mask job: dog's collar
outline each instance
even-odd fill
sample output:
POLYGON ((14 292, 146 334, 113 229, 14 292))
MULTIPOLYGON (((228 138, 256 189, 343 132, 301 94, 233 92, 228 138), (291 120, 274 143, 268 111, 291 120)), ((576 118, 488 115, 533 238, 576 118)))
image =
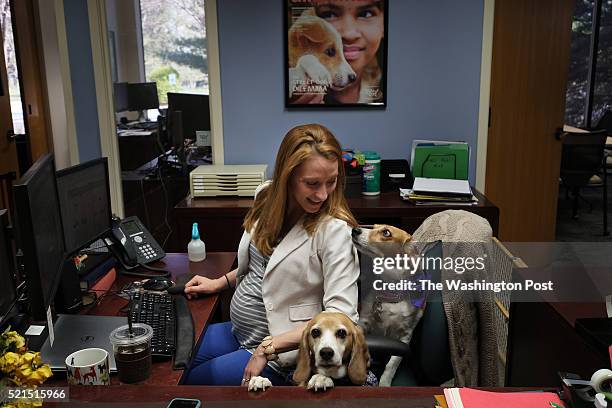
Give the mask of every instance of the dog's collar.
POLYGON ((374 299, 376 300, 375 304, 390 303, 398 303, 407 300, 409 300, 412 305, 418 308, 424 307, 426 295, 422 293, 417 297, 412 296, 412 292, 408 291, 379 291, 374 299))
MULTIPOLYGON (((427 291, 415 290, 383 290, 381 291, 377 291, 375 299, 375 304, 388 303, 398 303, 407 300, 414 306, 421 309, 425 304, 427 295, 427 291)), ((430 279, 432 274, 425 272, 421 272, 416 279, 430 279)))

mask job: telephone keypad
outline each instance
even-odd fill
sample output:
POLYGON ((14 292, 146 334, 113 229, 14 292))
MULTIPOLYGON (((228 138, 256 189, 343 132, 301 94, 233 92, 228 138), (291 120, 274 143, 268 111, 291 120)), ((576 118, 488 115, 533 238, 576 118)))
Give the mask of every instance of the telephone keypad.
POLYGON ((143 244, 145 245, 140 245, 138 248, 142 254, 147 260, 152 259, 157 255, 156 251, 148 244, 143 244))

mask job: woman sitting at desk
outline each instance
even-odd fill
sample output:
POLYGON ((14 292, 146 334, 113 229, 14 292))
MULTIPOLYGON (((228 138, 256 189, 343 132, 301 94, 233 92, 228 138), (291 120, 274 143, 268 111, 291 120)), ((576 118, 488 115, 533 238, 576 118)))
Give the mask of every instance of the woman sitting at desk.
POLYGON ((311 124, 292 128, 283 139, 276 158, 273 180, 264 184, 244 222, 245 230, 238 249, 238 268, 218 279, 196 276, 187 283, 185 291, 187 295, 216 293, 231 287, 236 287, 230 310, 231 321, 209 325, 187 377, 187 384, 228 385, 248 385, 250 378, 256 376, 266 377, 275 385, 292 384, 288 376, 293 369, 302 332, 307 322, 323 309, 346 313, 355 323, 358 319, 357 308, 359 267, 357 255, 351 240, 351 226, 357 226, 343 195, 344 179, 340 145, 330 131, 321 125, 311 124))

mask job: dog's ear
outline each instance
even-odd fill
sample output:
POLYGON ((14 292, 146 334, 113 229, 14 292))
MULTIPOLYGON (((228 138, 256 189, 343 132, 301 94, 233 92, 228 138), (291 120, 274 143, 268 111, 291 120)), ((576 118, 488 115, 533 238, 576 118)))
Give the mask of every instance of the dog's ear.
POLYGON ((348 374, 352 383, 356 385, 362 385, 365 383, 367 376, 367 371, 370 361, 370 355, 367 346, 362 328, 355 323, 353 333, 353 345, 351 353, 351 358, 348 367, 348 374))
POLYGON ((298 34, 297 38, 299 43, 301 47, 307 49, 311 47, 316 44, 319 44, 325 41, 330 37, 325 27, 321 23, 317 22, 315 23, 309 22, 302 25, 304 26, 298 28, 298 34))
POLYGON ((293 375, 293 380, 300 386, 305 386, 310 377, 312 370, 312 365, 310 337, 310 330, 312 326, 312 319, 306 326, 303 331, 302 334, 298 352, 296 369, 293 375))
POLYGON ((418 251, 414 248, 412 240, 412 236, 406 232, 406 236, 402 244, 402 249, 405 254, 412 255, 417 255, 418 251))

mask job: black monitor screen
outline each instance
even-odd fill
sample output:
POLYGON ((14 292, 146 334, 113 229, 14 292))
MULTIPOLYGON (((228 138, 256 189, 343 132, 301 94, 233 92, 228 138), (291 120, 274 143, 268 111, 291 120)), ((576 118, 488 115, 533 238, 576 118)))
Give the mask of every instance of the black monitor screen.
POLYGON ((68 254, 76 251, 95 240, 110 230, 112 212, 111 208, 107 158, 100 158, 65 169, 57 172, 57 182, 66 248, 68 254))
POLYGON ((113 89, 114 96, 115 112, 121 112, 129 110, 128 88, 128 84, 124 82, 125 83, 115 83, 113 89))
MULTIPOLYGON (((210 130, 209 95, 194 94, 168 93, 168 110, 167 117, 171 120, 175 111, 181 111, 182 125, 182 135, 172 135, 173 145, 178 148, 177 143, 185 139, 189 139, 196 140, 196 131, 201 130, 206 131, 210 130)), ((174 129, 170 123, 167 128, 174 129)))
POLYGON ((139 111, 149 109, 159 109, 159 103, 157 90, 157 86, 155 82, 150 82, 148 83, 131 83, 127 85, 127 89, 129 104, 129 110, 134 111, 139 111))
POLYGON ((53 155, 47 154, 36 161, 32 166, 13 187, 15 223, 18 248, 22 254, 20 258, 28 289, 32 316, 35 320, 45 320, 45 310, 52 303, 62 270, 65 250, 63 231, 57 188, 53 155))
POLYGON ((12 258, 12 252, 9 239, 6 232, 5 221, 8 223, 8 218, 7 211, 0 209, 0 286, 2 293, 0 296, 0 322, 6 317, 16 299, 16 295, 14 273, 11 260, 12 258))

